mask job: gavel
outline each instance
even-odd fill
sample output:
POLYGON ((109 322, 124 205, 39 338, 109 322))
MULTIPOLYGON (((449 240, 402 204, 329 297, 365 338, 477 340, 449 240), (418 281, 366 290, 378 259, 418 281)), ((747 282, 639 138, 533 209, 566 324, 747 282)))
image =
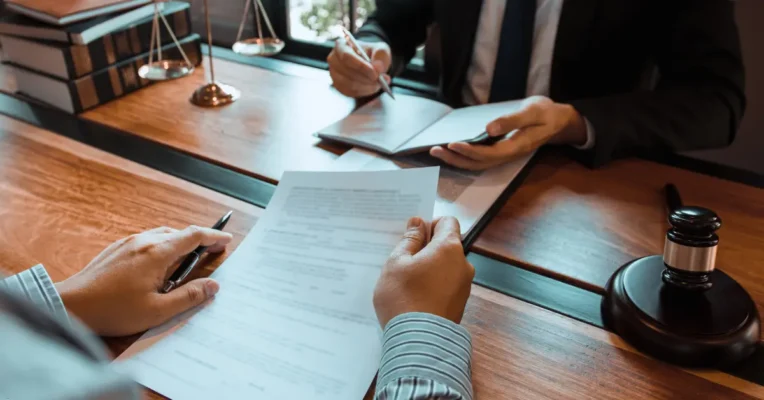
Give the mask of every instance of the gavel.
POLYGON ((675 188, 667 187, 670 227, 666 234, 663 254, 644 257, 632 261, 619 268, 607 283, 602 305, 603 317, 606 325, 638 349, 659 359, 686 367, 720 368, 736 364, 753 353, 759 341, 761 326, 757 309, 750 295, 733 278, 716 268, 716 255, 720 240, 716 232, 723 222, 716 213, 706 208, 682 205, 675 188))

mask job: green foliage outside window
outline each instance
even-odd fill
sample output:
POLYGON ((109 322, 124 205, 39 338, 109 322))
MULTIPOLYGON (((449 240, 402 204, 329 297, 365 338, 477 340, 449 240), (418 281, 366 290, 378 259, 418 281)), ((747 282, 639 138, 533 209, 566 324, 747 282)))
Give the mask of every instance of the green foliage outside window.
MULTIPOLYGON (((350 17, 347 11, 346 2, 342 0, 325 0, 313 3, 310 9, 306 11, 300 16, 300 20, 303 25, 321 37, 331 38, 335 33, 330 29, 340 22, 348 29, 350 25, 350 17)), ((374 0, 357 0, 356 23, 358 27, 375 9, 375 4, 374 0)))

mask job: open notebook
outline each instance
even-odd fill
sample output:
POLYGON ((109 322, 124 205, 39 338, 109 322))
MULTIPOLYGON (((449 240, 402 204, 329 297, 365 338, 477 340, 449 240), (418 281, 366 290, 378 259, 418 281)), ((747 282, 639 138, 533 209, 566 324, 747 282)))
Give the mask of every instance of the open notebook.
POLYGON ((518 109, 521 103, 519 100, 454 109, 439 102, 413 96, 397 95, 395 100, 387 96, 380 96, 360 108, 341 120, 319 131, 316 135, 323 139, 337 141, 371 150, 388 155, 402 155, 426 151, 435 146, 456 142, 473 140, 485 132, 486 125, 494 119, 518 109))

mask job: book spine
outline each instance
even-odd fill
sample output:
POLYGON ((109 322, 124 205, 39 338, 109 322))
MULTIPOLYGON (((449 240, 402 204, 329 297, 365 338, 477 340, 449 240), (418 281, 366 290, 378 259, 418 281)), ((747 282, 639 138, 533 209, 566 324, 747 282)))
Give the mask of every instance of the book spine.
MULTIPOLYGON (((138 74, 139 69, 148 62, 149 54, 147 53, 142 56, 110 67, 79 79, 69 82, 69 89, 74 107, 75 113, 80 113, 135 91, 152 83, 151 81, 141 78, 138 74)), ((188 58, 194 66, 200 65, 202 60, 201 43, 199 35, 194 35, 193 40, 185 41, 181 40, 181 46, 188 58)), ((163 47, 162 51, 168 58, 181 59, 182 57, 177 47, 173 44, 163 47)))
MULTIPOLYGON (((69 78, 74 79, 84 76, 122 61, 149 51, 150 45, 153 19, 130 27, 121 31, 106 35, 100 39, 86 45, 74 45, 64 50, 64 56, 69 78)), ((191 33, 190 13, 188 8, 165 16, 176 37, 180 40, 191 33)), ((172 43, 172 39, 161 20, 159 24, 160 37, 162 45, 172 43)))

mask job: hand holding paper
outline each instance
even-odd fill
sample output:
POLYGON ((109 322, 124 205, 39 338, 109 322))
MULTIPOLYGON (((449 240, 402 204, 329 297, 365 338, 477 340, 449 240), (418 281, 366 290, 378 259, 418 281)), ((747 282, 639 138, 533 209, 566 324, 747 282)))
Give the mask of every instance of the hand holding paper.
POLYGON ((411 218, 403 238, 398 244, 385 265, 374 292, 374 303, 377 316, 382 327, 386 326, 389 321, 399 315, 411 312, 422 312, 436 315, 460 324, 470 292, 471 284, 475 272, 473 266, 466 260, 460 238, 459 222, 454 217, 444 217, 432 222, 432 241, 427 242, 427 224, 419 218, 411 218))
POLYGON ((408 218, 413 214, 430 220, 434 207, 438 168, 422 168, 402 171, 356 172, 289 172, 285 173, 264 215, 238 248, 212 276, 220 283, 220 290, 214 300, 196 312, 149 331, 119 357, 139 383, 175 400, 219 398, 351 400, 362 398, 377 370, 381 352, 380 329, 373 306, 373 292, 383 265, 403 235, 408 218))

